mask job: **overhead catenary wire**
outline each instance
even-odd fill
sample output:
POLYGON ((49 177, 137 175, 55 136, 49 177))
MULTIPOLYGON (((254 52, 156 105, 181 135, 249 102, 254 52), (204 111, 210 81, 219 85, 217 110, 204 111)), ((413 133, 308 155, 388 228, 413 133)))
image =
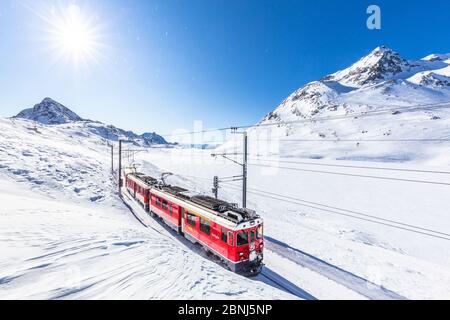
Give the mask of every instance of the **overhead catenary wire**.
POLYGON ((296 161, 277 159, 265 159, 261 157, 257 157, 255 158, 249 158, 250 160, 257 161, 277 163, 283 163, 296 164, 316 166, 334 167, 345 168, 363 169, 374 170, 390 171, 409 172, 423 173, 440 174, 450 174, 450 171, 427 170, 398 168, 386 167, 367 166, 355 165, 331 164, 323 163, 319 163, 300 161, 296 161))
MULTIPOLYGON (((382 143, 386 142, 387 143, 401 142, 410 143, 420 143, 418 142, 429 143, 438 142, 445 143, 450 142, 450 139, 445 138, 441 139, 437 138, 409 139, 286 139, 274 137, 275 138, 267 138, 263 139, 259 138, 255 138, 255 139, 251 136, 249 136, 249 141, 252 142, 276 143, 297 142, 318 142, 341 143, 347 142, 356 143, 375 142, 382 143)), ((231 140, 222 139, 221 141, 215 140, 202 140, 201 143, 187 143, 187 144, 217 146, 223 144, 231 140)), ((204 150, 209 148, 204 147, 204 150)))
MULTIPOLYGON (((288 202, 296 202, 295 204, 323 211, 324 210, 350 217, 364 220, 369 219, 370 222, 379 223, 381 221, 389 224, 389 226, 396 227, 390 224, 394 224, 408 228, 416 229, 420 231, 412 230, 407 229, 421 234, 431 235, 425 232, 429 232, 441 236, 437 236, 446 240, 450 240, 450 234, 428 228, 417 226, 399 221, 396 220, 378 217, 374 215, 369 214, 358 211, 341 208, 317 202, 301 199, 296 197, 288 196, 264 190, 253 188, 248 188, 248 192, 260 196, 266 196, 273 199, 278 198, 277 200, 288 202), (346 214, 339 212, 335 212, 336 210, 348 213, 346 214), (362 216, 357 218, 353 215, 362 216), (371 219, 380 220, 375 222, 371 219)), ((239 186, 227 182, 223 182, 220 184, 235 190, 240 191, 239 186)), ((180 175, 186 177, 190 177, 196 179, 211 180, 210 178, 195 176, 180 175)))
MULTIPOLYGON (((447 233, 406 223, 379 217, 352 210, 345 209, 293 197, 253 188, 249 188, 248 193, 258 196, 276 200, 287 203, 293 204, 331 214, 343 216, 355 219, 402 230, 435 238, 450 241, 450 233, 447 233)), ((181 174, 176 174, 179 176, 189 178, 211 181, 211 178, 181 174)), ((240 191, 239 187, 228 182, 221 182, 225 187, 233 190, 240 191)))
POLYGON ((282 125, 300 123, 305 123, 321 121, 338 120, 342 119, 353 118, 353 119, 387 114, 394 112, 414 110, 426 110, 439 108, 446 109, 450 108, 450 102, 443 102, 445 103, 431 104, 427 104, 411 106, 398 106, 395 108, 382 108, 359 113, 331 116, 324 116, 318 117, 311 119, 302 119, 287 121, 280 123, 260 123, 256 125, 246 126, 246 128, 255 127, 263 127, 277 125, 282 125))
MULTIPOLYGON (((282 198, 285 196, 277 196, 271 195, 266 192, 250 191, 249 189, 248 193, 276 200, 283 202, 294 204, 332 214, 344 216, 359 220, 365 221, 398 229, 432 237, 445 240, 450 241, 449 237, 438 235, 439 234, 448 235, 445 233, 430 230, 430 231, 437 234, 434 234, 419 230, 421 230, 425 230, 425 228, 415 227, 411 227, 417 229, 416 230, 406 227, 401 226, 401 223, 393 222, 394 224, 363 217, 356 216, 334 210, 312 205, 302 203, 298 200, 293 200, 282 198)), ((236 186, 227 186, 230 188, 235 190, 239 190, 236 186)), ((379 217, 375 219, 381 220, 379 217)), ((402 225, 407 226, 406 223, 402 225)))
MULTIPOLYGON (((397 224, 425 231, 433 232, 434 233, 439 234, 450 237, 450 233, 446 233, 426 228, 420 227, 394 220, 390 219, 383 218, 368 214, 357 211, 345 209, 316 202, 305 200, 290 196, 283 195, 268 191, 253 188, 249 188, 249 190, 256 192, 269 194, 270 195, 288 199, 290 200, 302 202, 309 204, 316 205, 327 208, 346 212, 383 221, 397 224)), ((231 184, 225 183, 226 185, 235 187, 239 187, 231 184)))
MULTIPOLYGON (((440 170, 429 170, 417 169, 397 168, 382 166, 383 167, 373 166, 354 165, 336 164, 324 163, 301 161, 297 161, 278 159, 277 158, 273 159, 277 154, 272 155, 274 156, 265 156, 255 155, 254 157, 250 157, 249 160, 254 161, 260 162, 279 163, 294 164, 305 165, 318 166, 329 167, 346 168, 363 169, 372 170, 387 171, 410 172, 430 174, 441 174, 450 175, 450 171, 440 170)), ((211 155, 201 154, 192 154, 188 157, 193 157, 204 158, 209 159, 211 155)), ((243 153, 227 153, 223 155, 235 156, 238 155, 243 155, 243 153)))
POLYGON ((196 176, 183 174, 175 173, 175 175, 182 177, 196 179, 211 181, 212 181, 212 178, 209 178, 196 176))
POLYGON ((327 116, 317 117, 309 119, 300 119, 288 121, 272 123, 261 123, 254 125, 246 125, 225 127, 223 128, 199 130, 199 131, 185 132, 165 134, 161 135, 165 137, 170 137, 188 135, 192 135, 197 134, 231 130, 255 128, 271 126, 276 126, 292 124, 297 123, 305 123, 321 121, 337 120, 351 118, 359 118, 379 115, 402 111, 415 110, 444 109, 450 108, 450 102, 443 102, 445 103, 431 104, 427 104, 411 106, 398 106, 394 108, 381 108, 364 112, 349 114, 331 116, 327 116))
MULTIPOLYGON (((430 138, 431 139, 426 138, 420 139, 282 139, 270 138, 264 139, 258 138, 252 141, 267 142, 271 141, 282 142, 450 142, 450 139, 446 138, 441 139, 437 138, 436 139, 430 138)), ((203 143, 208 143, 207 141, 203 143)))
POLYGON ((285 170, 298 171, 314 173, 345 176, 354 177, 385 180, 405 182, 420 183, 426 184, 441 185, 450 186, 450 183, 444 182, 424 180, 409 179, 403 178, 386 177, 380 176, 369 175, 359 174, 348 173, 329 171, 316 170, 301 168, 297 168, 281 166, 267 165, 263 164, 249 163, 249 166, 253 166, 260 167, 280 169, 285 170))

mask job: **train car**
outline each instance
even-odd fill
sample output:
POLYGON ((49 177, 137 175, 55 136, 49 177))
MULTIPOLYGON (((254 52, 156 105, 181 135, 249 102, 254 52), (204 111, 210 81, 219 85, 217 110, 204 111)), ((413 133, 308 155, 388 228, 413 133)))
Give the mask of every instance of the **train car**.
POLYGON ((149 203, 150 191, 151 185, 157 182, 157 180, 147 176, 141 173, 130 173, 125 176, 125 182, 126 188, 136 201, 148 212, 149 210, 149 203))
POLYGON ((149 214, 161 218, 165 223, 191 242, 199 244, 206 250, 222 260, 232 271, 249 276, 257 275, 261 272, 263 264, 263 248, 264 244, 263 233, 263 220, 252 210, 238 208, 237 205, 207 196, 194 194, 185 189, 160 183, 156 179, 139 174, 133 173, 125 176, 127 191, 137 200, 139 192, 135 191, 136 179, 146 184, 145 190, 149 189, 148 205, 144 206, 149 214))

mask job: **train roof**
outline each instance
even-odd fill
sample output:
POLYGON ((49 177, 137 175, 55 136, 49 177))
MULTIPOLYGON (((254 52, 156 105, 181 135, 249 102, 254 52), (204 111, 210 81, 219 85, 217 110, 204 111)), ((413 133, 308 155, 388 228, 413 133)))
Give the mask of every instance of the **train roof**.
POLYGON ((154 188, 159 191, 169 194, 181 200, 187 201, 193 204, 214 213, 217 216, 225 219, 236 224, 237 224, 259 218, 255 211, 248 209, 239 208, 237 204, 232 203, 205 195, 196 194, 187 189, 176 186, 168 185, 162 185, 159 180, 141 173, 131 173, 131 176, 134 177, 144 183, 150 188, 154 188))
POLYGON ((218 216, 226 219, 231 221, 235 223, 239 223, 247 221, 258 218, 256 212, 252 210, 239 208, 237 204, 227 202, 223 200, 204 195, 195 194, 186 189, 176 186, 167 185, 165 186, 160 186, 160 189, 177 197, 195 204, 204 208, 208 209, 212 211, 218 216))
POLYGON ((143 173, 138 173, 130 173, 130 176, 136 179, 133 179, 143 183, 149 187, 153 186, 157 184, 158 184, 158 180, 152 177, 148 176, 143 173))

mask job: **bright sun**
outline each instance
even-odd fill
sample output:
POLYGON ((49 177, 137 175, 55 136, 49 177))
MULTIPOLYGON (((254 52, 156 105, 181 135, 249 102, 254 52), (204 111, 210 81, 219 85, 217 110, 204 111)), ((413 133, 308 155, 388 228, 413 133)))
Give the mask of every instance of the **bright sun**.
POLYGON ((70 5, 61 15, 57 22, 53 24, 53 42, 60 55, 70 59, 77 66, 82 63, 86 63, 90 60, 94 59, 98 54, 99 45, 98 38, 95 27, 92 26, 89 20, 84 17, 80 8, 76 5, 70 5))

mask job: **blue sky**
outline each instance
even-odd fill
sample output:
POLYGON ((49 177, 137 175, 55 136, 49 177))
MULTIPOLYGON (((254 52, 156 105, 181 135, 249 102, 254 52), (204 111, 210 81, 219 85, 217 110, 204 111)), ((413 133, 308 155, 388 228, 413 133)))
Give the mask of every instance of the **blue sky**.
POLYGON ((0 116, 11 116, 49 96, 70 107, 82 117, 99 120, 139 132, 150 131, 169 133, 178 128, 192 129, 193 121, 200 120, 209 128, 255 123, 292 92, 303 85, 347 66, 379 45, 387 45, 407 58, 420 58, 431 53, 450 53, 449 32, 450 0, 424 1, 337 1, 191 0, 82 0, 78 1, 2 0, 0 4, 0 116), (51 35, 57 21, 72 3, 80 9, 79 15, 90 22, 91 32, 95 33, 96 51, 95 59, 84 58, 82 67, 69 57, 59 59, 51 35), (369 4, 378 4, 382 11, 382 30, 368 30, 366 26, 366 10, 369 4))

